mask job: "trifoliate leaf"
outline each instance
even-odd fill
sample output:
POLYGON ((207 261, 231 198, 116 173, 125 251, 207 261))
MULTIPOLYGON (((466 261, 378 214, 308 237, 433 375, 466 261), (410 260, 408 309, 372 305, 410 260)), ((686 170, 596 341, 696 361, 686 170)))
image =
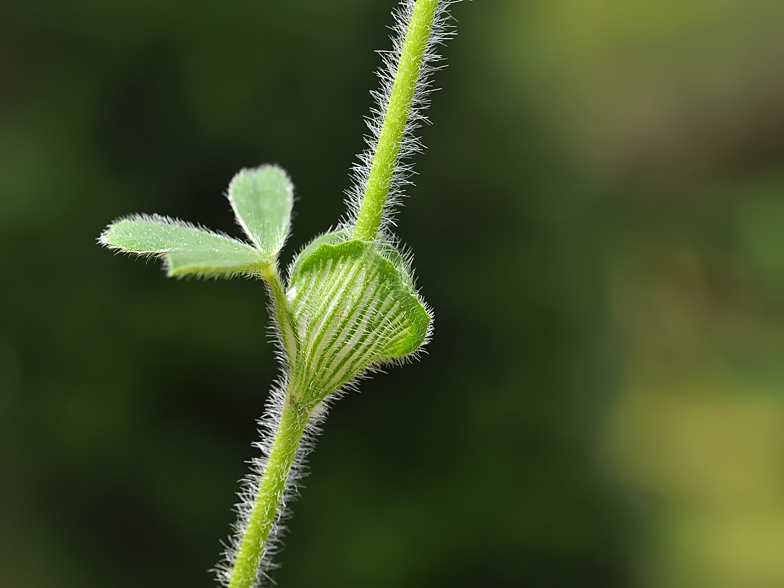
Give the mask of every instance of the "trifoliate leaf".
POLYGON ((100 242, 108 247, 134 254, 165 257, 168 276, 196 275, 220 277, 229 277, 235 274, 256 274, 259 269, 270 264, 272 260, 249 245, 220 234, 213 233, 176 220, 155 215, 151 216, 137 216, 121 220, 110 225, 100 237, 100 242))
POLYGON ((293 201, 293 186, 284 171, 276 166, 266 165, 253 169, 245 169, 236 174, 230 183, 228 196, 238 222, 253 243, 265 254, 271 258, 275 257, 283 245, 288 232, 293 201))
POLYGON ((320 400, 375 364, 409 355, 419 349, 426 339, 431 317, 421 301, 410 290, 406 280, 392 262, 384 258, 372 243, 350 240, 336 245, 322 244, 302 260, 291 279, 290 297, 295 327, 298 331, 300 347, 292 367, 292 383, 305 389, 303 393, 308 399, 320 400))

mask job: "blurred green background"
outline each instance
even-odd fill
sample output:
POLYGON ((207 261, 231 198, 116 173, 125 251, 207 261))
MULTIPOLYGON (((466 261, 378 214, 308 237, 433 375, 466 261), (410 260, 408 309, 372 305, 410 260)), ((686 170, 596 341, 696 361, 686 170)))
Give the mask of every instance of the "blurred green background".
MULTIPOLYGON (((374 379, 335 405, 313 457, 275 578, 281 587, 519 587, 767 588, 784 586, 784 5, 768 0, 479 0, 454 6, 460 35, 445 48, 450 67, 439 75, 416 186, 399 218, 399 234, 414 250, 422 294, 436 309, 435 336, 421 362, 374 379)), ((109 220, 135 211, 171 215, 239 235, 223 192, 237 169, 274 161, 289 170, 297 189, 294 230, 283 259, 340 218, 350 165, 361 148, 379 50, 389 47, 390 2, 323 0, 188 2, 181 0, 4 0, 0 5, 0 263, 3 268, 0 329, 0 585, 8 588, 213 586, 210 574, 232 520, 237 480, 244 475, 268 388, 276 375, 263 286, 256 281, 167 281, 158 265, 116 257, 94 242, 109 220)))

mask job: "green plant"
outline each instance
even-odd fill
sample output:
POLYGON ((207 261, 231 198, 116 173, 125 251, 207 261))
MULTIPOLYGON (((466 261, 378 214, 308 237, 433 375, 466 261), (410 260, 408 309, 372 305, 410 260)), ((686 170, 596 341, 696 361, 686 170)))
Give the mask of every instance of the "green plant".
POLYGON ((439 59, 434 48, 449 35, 447 7, 451 0, 403 0, 396 14, 394 49, 384 55, 376 117, 368 121, 371 132, 366 150, 352 172, 354 183, 348 199, 349 213, 337 229, 315 239, 298 254, 291 265, 287 282, 280 275, 277 257, 288 235, 294 187, 280 167, 267 165, 239 172, 230 183, 228 196, 237 219, 251 244, 190 224, 155 215, 136 215, 113 222, 100 237, 100 242, 113 249, 138 255, 163 257, 169 276, 231 277, 239 274, 263 278, 270 292, 283 369, 278 385, 273 389, 262 424, 268 433, 258 446, 262 451, 243 487, 234 544, 218 571, 219 580, 230 588, 248 588, 264 580, 272 544, 278 534, 285 493, 293 488, 301 465, 329 404, 364 375, 388 363, 400 363, 416 354, 431 334, 432 314, 417 293, 412 276, 410 256, 402 254, 391 231, 393 210, 412 169, 402 160, 418 151, 421 145, 413 133, 423 120, 431 76, 439 59))

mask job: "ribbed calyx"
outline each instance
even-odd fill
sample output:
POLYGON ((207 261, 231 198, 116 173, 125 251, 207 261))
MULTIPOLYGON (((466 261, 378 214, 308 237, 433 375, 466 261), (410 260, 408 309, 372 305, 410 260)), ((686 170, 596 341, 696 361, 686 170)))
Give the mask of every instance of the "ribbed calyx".
POLYGON ((291 358, 291 388, 298 400, 314 406, 332 392, 339 389, 367 369, 386 361, 398 360, 417 351, 427 338, 431 317, 425 306, 415 293, 410 275, 400 255, 385 257, 375 244, 354 240, 346 240, 343 232, 322 236, 302 252, 293 265, 288 293, 297 341, 296 355, 291 358))

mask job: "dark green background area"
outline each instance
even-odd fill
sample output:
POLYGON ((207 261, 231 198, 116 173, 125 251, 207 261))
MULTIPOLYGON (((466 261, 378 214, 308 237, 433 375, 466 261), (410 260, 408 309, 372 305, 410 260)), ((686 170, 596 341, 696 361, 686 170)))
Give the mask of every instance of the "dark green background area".
MULTIPOLYGON (((435 309, 435 335, 421 361, 370 380, 334 406, 313 456, 274 577, 281 587, 767 588, 784 585, 784 155, 784 4, 759 0, 506 0, 479 0, 455 5, 459 34, 444 50, 450 66, 438 74, 415 185, 398 217, 400 237, 414 250, 420 292, 435 309)), ((130 213, 160 213, 240 235, 223 193, 236 170, 270 161, 287 169, 297 187, 293 231, 282 260, 342 217, 349 169, 360 149, 380 58, 373 50, 389 48, 390 3, 358 1, 6 0, 0 6, 0 442, 0 585, 8 588, 213 586, 209 573, 231 528, 237 482, 245 473, 268 389, 277 377, 263 285, 253 281, 166 280, 157 262, 133 261, 98 247, 95 240, 109 221, 130 213)))

